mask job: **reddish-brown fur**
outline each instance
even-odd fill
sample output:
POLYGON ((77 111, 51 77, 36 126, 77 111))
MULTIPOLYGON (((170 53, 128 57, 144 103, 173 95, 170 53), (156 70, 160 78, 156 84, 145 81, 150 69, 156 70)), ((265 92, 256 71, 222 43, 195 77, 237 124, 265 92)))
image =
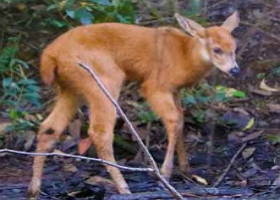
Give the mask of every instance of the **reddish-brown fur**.
MULTIPOLYGON (((98 87, 95 82, 85 70, 79 67, 77 63, 81 62, 92 66, 114 97, 118 98, 123 83, 127 80, 138 80, 141 85, 141 93, 147 100, 154 112, 163 120, 168 136, 168 148, 161 171, 168 179, 172 173, 174 152, 175 148, 178 154, 180 170, 188 172, 188 163, 182 135, 183 125, 183 114, 178 97, 178 90, 184 86, 192 86, 204 77, 214 65, 209 61, 202 58, 201 53, 201 45, 196 37, 190 37, 178 29, 169 27, 151 28, 115 23, 105 23, 78 27, 67 32, 59 37, 44 50, 41 59, 41 74, 43 81, 47 84, 55 83, 59 89, 55 106, 52 112, 41 125, 38 136, 37 152, 44 152, 50 150, 65 128, 80 105, 86 103, 90 110, 90 125, 88 133, 96 149, 98 156, 103 159, 115 162, 112 145, 116 114, 116 110, 98 87)), ((207 28, 208 34, 200 32, 202 38, 211 38, 221 44, 235 44, 230 32, 221 27, 207 28), (220 36, 224 38, 215 39, 220 36)), ((36 195, 40 188, 42 173, 45 157, 35 157, 33 168, 33 178, 29 188, 32 195, 36 195)), ((106 166, 117 186, 120 193, 129 193, 128 187, 119 170, 110 166, 106 166)), ((232 50, 232 47, 224 47, 232 50)))

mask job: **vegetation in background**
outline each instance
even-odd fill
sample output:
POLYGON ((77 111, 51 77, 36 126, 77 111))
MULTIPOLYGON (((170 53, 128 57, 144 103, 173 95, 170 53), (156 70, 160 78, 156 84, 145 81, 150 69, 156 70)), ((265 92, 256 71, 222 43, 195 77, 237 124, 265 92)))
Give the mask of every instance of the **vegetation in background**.
POLYGON ((199 123, 203 123, 207 121, 207 119, 206 115, 210 104, 226 103, 235 98, 245 98, 247 94, 242 91, 233 88, 229 88, 224 86, 219 85, 217 86, 211 86, 207 83, 203 83, 194 89, 185 89, 181 91, 182 100, 183 104, 184 105, 190 109, 191 113, 192 116, 195 121, 199 123))
POLYGON ((16 131, 29 129, 29 128, 33 127, 33 123, 28 121, 24 119, 26 115, 28 115, 35 109, 41 106, 40 96, 39 94, 40 88, 37 81, 31 77, 30 70, 30 66, 24 61, 18 58, 17 55, 19 51, 19 46, 20 38, 10 38, 7 46, 0 51, 0 71, 1 83, 0 90, 1 94, 0 97, 0 102, 1 114, 7 117, 13 121, 13 125, 8 128, 16 131))
MULTIPOLYGON (((234 99, 245 98, 247 97, 246 93, 242 91, 233 88, 229 88, 224 86, 219 85, 215 86, 212 86, 205 82, 192 89, 183 89, 181 92, 181 99, 184 107, 187 107, 188 110, 190 110, 192 118, 199 123, 204 123, 208 121, 206 116, 208 111, 212 109, 209 105, 212 104, 227 103, 234 99)), ((147 102, 142 104, 138 104, 134 107, 137 109, 137 115, 139 122, 145 124, 158 121, 158 116, 150 110, 147 102)))
POLYGON ((147 103, 141 103, 143 104, 138 104, 137 109, 137 117, 139 121, 140 122, 144 124, 149 124, 147 123, 155 122, 159 120, 159 117, 152 111, 151 110, 148 105, 147 103))
MULTIPOLYGON (((26 18, 18 20, 16 24, 18 26, 39 28, 39 30, 48 29, 52 27, 59 29, 66 29, 81 24, 86 24, 102 22, 111 22, 134 23, 135 19, 135 12, 134 3, 129 0, 65 0, 61 1, 57 0, 45 0, 36 4, 30 0, 4 0, 4 2, 11 7, 8 9, 15 9, 23 14, 26 18)), ((5 40, 4 46, 0 51, 0 100, 0 105, 1 111, 0 116, 11 119, 12 125, 8 127, 8 131, 16 131, 17 133, 35 128, 38 121, 37 117, 30 117, 34 112, 36 113, 42 106, 40 96, 40 87, 35 77, 32 73, 37 70, 32 69, 27 60, 20 59, 22 49, 20 49, 21 36, 12 37, 7 34, 5 40)))
POLYGON ((47 7, 47 11, 52 12, 59 12, 58 18, 47 18, 46 23, 50 24, 59 28, 66 27, 70 27, 74 24, 87 24, 105 22, 115 22, 130 23, 134 23, 135 19, 135 14, 134 3, 129 0, 84 0, 78 1, 72 0, 68 0, 60 1, 56 0, 47 7))
MULTIPOLYGON (((44 0, 39 3, 32 0, 3 0, 12 7, 25 14, 27 17, 16 22, 12 26, 34 27, 39 26, 39 29, 52 34, 51 28, 62 31, 77 25, 104 22, 111 22, 134 23, 136 18, 136 1, 124 0, 44 0)), ((0 101, 1 115, 10 119, 14 122, 14 128, 17 130, 33 127, 34 123, 24 119, 42 106, 40 100, 40 88, 34 76, 30 71, 35 71, 26 59, 19 59, 21 50, 19 46, 21 39, 20 37, 9 37, 3 39, 8 40, 0 52, 0 76, 1 80, 0 93, 0 101)), ((247 97, 245 93, 241 91, 223 86, 211 86, 207 84, 202 84, 194 89, 187 89, 182 91, 182 103, 190 110, 192 118, 199 123, 207 122, 206 115, 209 109, 208 105, 220 103, 226 103, 235 98, 242 98, 247 97)), ((188 2, 188 8, 184 10, 180 10, 181 13, 203 24, 208 23, 203 16, 203 1, 199 0, 192 0, 188 2)), ((148 123, 157 121, 158 117, 150 110, 146 103, 137 109, 137 117, 140 123, 148 123)), ((279 67, 275 67, 270 73, 262 73, 258 74, 257 78, 280 76, 280 72, 279 67)), ((46 46, 44 44, 36 50, 39 52, 41 47, 46 46)))

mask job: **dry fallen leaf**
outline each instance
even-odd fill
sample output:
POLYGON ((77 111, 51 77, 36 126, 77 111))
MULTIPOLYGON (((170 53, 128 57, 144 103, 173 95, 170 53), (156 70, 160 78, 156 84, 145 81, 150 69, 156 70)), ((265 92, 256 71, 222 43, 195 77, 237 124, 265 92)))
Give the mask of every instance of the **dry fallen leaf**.
POLYGON ((279 165, 275 165, 271 167, 271 170, 279 170, 280 168, 280 166, 279 165))
POLYGON ((267 105, 269 109, 270 112, 275 113, 280 113, 280 104, 273 104, 271 103, 267 105))
POLYGON ((238 112, 244 115, 249 116, 250 115, 244 108, 238 107, 236 108, 234 108, 233 111, 238 112))
POLYGON ((279 188, 280 186, 280 176, 278 176, 274 181, 272 185, 275 187, 279 188))
POLYGON ((76 166, 70 163, 69 164, 65 164, 63 167, 64 171, 69 172, 77 172, 78 170, 76 166))
POLYGON ((114 185, 113 181, 110 180, 102 177, 100 176, 91 176, 93 177, 89 177, 85 182, 85 183, 93 185, 98 184, 105 184, 114 185))
POLYGON ((36 133, 32 131, 27 131, 25 132, 26 136, 26 140, 24 144, 24 150, 26 151, 30 150, 31 147, 34 142, 36 137, 36 133))
POLYGON ((271 91, 267 91, 255 89, 250 89, 251 92, 262 96, 271 96, 272 94, 272 92, 271 91))
POLYGON ((246 159, 247 159, 252 156, 256 149, 255 147, 248 147, 250 148, 246 148, 242 153, 243 158, 246 159))
POLYGON ((192 175, 192 178, 199 183, 204 185, 208 185, 208 184, 207 180, 197 175, 192 175))
POLYGON ((0 135, 4 134, 5 133, 5 129, 10 125, 11 125, 11 122, 1 122, 0 125, 0 135))
POLYGON ((74 191, 67 194, 67 195, 71 197, 76 197, 79 193, 80 195, 81 191, 74 191))
POLYGON ((60 154, 65 154, 65 153, 57 149, 56 148, 53 152, 53 153, 60 154))
POLYGON ((117 191, 116 185, 111 180, 98 176, 94 176, 90 177, 84 182, 91 185, 101 185, 108 191, 117 191))
POLYGON ((260 84, 260 89, 271 92, 279 92, 280 90, 280 88, 273 88, 269 86, 265 83, 265 79, 263 79, 260 84))

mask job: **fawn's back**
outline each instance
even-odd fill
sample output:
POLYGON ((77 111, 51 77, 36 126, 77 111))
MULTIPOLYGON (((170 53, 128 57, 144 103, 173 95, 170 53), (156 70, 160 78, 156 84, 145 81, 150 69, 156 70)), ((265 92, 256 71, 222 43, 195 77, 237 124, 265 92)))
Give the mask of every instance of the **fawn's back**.
MULTIPOLYGON (((178 65, 182 66, 187 65, 188 58, 185 55, 188 44, 189 37, 179 30, 171 27, 151 28, 142 27, 134 25, 130 25, 114 23, 106 23, 77 27, 67 32, 59 37, 46 48, 43 53, 41 59, 41 74, 45 83, 50 84, 56 79, 57 83, 69 86, 70 82, 69 76, 73 77, 70 79, 76 79, 80 80, 89 75, 80 69, 77 64, 80 61, 87 63, 93 67, 98 72, 100 76, 107 77, 114 76, 115 72, 122 72, 126 79, 131 80, 138 80, 142 81, 148 79, 153 74, 160 72, 161 77, 172 74, 175 75, 174 70, 170 66, 178 65)), ((177 74, 182 74, 179 69, 177 74)), ((166 82, 168 78, 166 76, 164 81, 166 82)))

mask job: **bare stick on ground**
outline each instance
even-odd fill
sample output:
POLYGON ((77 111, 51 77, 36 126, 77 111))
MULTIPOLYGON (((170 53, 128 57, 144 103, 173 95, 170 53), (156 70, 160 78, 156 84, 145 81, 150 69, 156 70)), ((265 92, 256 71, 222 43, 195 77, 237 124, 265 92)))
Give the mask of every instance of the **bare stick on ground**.
POLYGON ((215 187, 217 187, 222 181, 226 175, 229 171, 235 161, 240 153, 242 152, 247 145, 247 143, 246 143, 242 144, 242 145, 235 154, 230 161, 229 165, 227 167, 217 180, 213 185, 215 187))
POLYGON ((83 156, 68 154, 60 152, 44 153, 37 153, 21 151, 14 150, 8 149, 0 149, 0 153, 12 153, 24 155, 39 156, 59 156, 73 158, 87 160, 93 161, 108 165, 119 168, 120 169, 129 171, 152 172, 155 170, 151 168, 137 168, 124 166, 113 163, 112 162, 96 158, 92 158, 83 156))
POLYGON ((154 173, 165 187, 165 188, 169 190, 176 199, 183 199, 183 197, 174 187, 170 185, 166 179, 160 174, 160 171, 155 161, 149 151, 147 147, 145 146, 136 130, 116 100, 115 100, 99 78, 98 76, 91 67, 87 65, 82 63, 78 63, 80 67, 81 67, 90 73, 91 76, 96 82, 102 91, 108 98, 115 107, 120 115, 124 120, 127 124, 131 132, 136 138, 138 143, 147 157, 154 170, 154 173))

